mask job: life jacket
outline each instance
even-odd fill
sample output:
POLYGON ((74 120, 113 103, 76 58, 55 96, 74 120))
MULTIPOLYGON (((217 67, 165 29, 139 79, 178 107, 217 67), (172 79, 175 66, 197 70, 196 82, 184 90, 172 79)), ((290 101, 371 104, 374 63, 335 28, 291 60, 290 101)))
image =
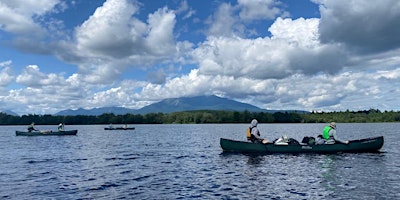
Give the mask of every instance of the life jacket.
POLYGON ((327 140, 330 138, 329 131, 333 128, 329 126, 326 126, 323 130, 323 134, 322 134, 324 139, 327 140))
POLYGON ((251 140, 251 135, 252 137, 251 130, 252 132, 252 127, 250 127, 246 130, 246 134, 247 140, 251 140))

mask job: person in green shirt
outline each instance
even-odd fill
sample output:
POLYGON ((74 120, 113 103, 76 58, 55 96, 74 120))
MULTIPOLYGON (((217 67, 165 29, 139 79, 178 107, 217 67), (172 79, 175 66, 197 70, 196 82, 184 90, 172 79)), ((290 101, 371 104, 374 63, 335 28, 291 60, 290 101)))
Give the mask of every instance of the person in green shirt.
POLYGON ((323 133, 323 137, 325 140, 325 144, 329 144, 340 143, 347 144, 350 142, 347 140, 343 140, 338 137, 336 133, 336 124, 335 122, 331 122, 329 125, 329 126, 324 127, 323 133))

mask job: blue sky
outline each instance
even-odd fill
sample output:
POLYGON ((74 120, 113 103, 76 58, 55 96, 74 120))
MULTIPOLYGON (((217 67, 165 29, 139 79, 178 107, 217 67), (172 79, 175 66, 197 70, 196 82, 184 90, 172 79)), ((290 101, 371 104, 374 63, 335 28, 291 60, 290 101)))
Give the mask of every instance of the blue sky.
POLYGON ((355 0, 287 0, 283 1, 267 0, 198 1, 194 0, 179 1, 91 0, 2 0, 0 4, 0 111, 10 110, 20 114, 52 114, 65 109, 91 108, 118 106, 137 109, 163 99, 205 95, 216 95, 255 105, 267 109, 289 109, 329 111, 377 109, 384 110, 400 110, 398 102, 400 94, 400 2, 396 0, 371 1, 355 0))

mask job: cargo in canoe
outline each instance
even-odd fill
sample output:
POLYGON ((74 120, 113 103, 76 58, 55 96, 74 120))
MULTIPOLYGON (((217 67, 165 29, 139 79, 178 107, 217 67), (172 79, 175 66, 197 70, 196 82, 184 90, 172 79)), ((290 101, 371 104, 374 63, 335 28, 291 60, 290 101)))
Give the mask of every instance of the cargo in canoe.
POLYGON ((312 145, 302 144, 282 145, 278 145, 271 143, 264 144, 258 143, 254 143, 242 141, 237 141, 228 139, 220 138, 220 144, 224 152, 256 153, 264 153, 268 154, 273 153, 319 153, 326 154, 342 152, 350 152, 354 153, 361 152, 379 152, 379 149, 381 149, 384 143, 383 136, 376 137, 349 141, 349 144, 344 144, 338 143, 332 144, 312 145))
POLYGON ((30 132, 26 131, 16 131, 16 136, 53 136, 60 135, 58 136, 65 135, 76 135, 78 131, 79 130, 69 130, 67 131, 34 131, 30 132))

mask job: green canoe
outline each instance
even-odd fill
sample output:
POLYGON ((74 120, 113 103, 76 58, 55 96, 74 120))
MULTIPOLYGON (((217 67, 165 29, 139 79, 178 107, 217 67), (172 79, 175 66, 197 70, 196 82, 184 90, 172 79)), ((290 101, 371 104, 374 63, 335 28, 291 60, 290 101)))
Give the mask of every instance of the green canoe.
POLYGON ((286 145, 277 145, 270 143, 267 144, 253 143, 242 141, 236 141, 228 139, 220 138, 220 144, 224 152, 256 153, 315 153, 320 153, 325 154, 343 152, 378 152, 381 147, 383 146, 384 142, 383 135, 378 137, 369 138, 357 140, 352 140, 347 144, 338 144, 340 143, 333 144, 311 145, 302 144, 286 145))
POLYGON ((78 131, 76 130, 69 130, 67 131, 34 131, 30 132, 24 131, 16 131, 16 136, 47 136, 64 135, 76 135, 78 131))

